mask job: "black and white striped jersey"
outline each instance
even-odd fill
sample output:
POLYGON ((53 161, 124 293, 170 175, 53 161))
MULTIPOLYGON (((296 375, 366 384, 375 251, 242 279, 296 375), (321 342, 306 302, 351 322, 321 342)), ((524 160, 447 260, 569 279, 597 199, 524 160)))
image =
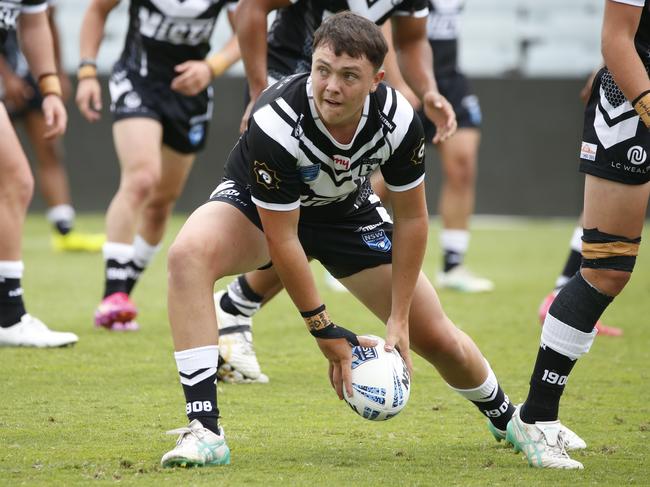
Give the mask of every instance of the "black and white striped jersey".
POLYGON ((375 168, 380 167, 388 188, 394 191, 405 191, 420 185, 424 179, 424 140, 421 122, 406 99, 388 85, 380 84, 376 92, 367 96, 359 125, 352 141, 348 144, 342 144, 333 139, 320 119, 313 100, 310 74, 304 73, 287 77, 267 89, 258 101, 247 131, 243 134, 230 155, 225 168, 225 176, 249 186, 252 198, 257 206, 273 210, 288 211, 301 207, 301 219, 320 220, 335 220, 358 208, 371 194, 368 177, 375 168))
POLYGON ((18 16, 22 13, 29 14, 42 12, 46 10, 48 5, 47 0, 0 0, 0 47, 3 47, 8 32, 16 29, 16 24, 18 16))
POLYGON ((131 0, 129 10, 129 24, 124 48, 119 63, 128 70, 139 72, 142 77, 152 76, 165 81, 175 76, 174 66, 185 61, 205 58, 210 48, 209 42, 219 13, 226 4, 236 2, 236 0, 131 0))
POLYGON ((340 11, 349 10, 381 25, 389 18, 396 15, 421 17, 425 17, 428 13, 428 0, 291 0, 293 4, 288 7, 276 10, 276 17, 269 31, 268 40, 268 74, 275 79, 279 79, 287 75, 309 71, 311 65, 313 34, 325 18, 340 11))
POLYGON ((458 58, 458 41, 461 11, 464 9, 465 0, 430 0, 430 12, 427 21, 427 35, 433 51, 434 59, 434 70, 437 76, 443 76, 447 73, 455 72, 457 68, 458 58))

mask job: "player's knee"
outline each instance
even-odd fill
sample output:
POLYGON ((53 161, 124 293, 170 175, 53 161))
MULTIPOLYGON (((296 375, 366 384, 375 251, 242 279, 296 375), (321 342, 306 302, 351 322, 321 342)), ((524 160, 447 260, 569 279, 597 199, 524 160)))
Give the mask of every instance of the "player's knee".
POLYGON ((152 171, 145 170, 141 170, 130 174, 124 178, 122 186, 134 203, 138 204, 149 199, 152 195, 160 179, 159 175, 152 171))
POLYGON ((584 230, 582 252, 583 256, 581 272, 585 279, 601 292, 610 296, 615 296, 620 293, 630 279, 635 264, 641 238, 632 238, 600 232, 597 228, 584 230))
POLYGON ((34 179, 27 166, 23 167, 22 166, 11 172, 3 174, 3 179, 7 184, 2 186, 2 192, 7 195, 11 203, 26 208, 29 204, 33 195, 34 185, 34 179))
POLYGON ((451 163, 445 165, 445 181, 454 187, 459 188, 473 188, 476 181, 476 168, 475 159, 469 154, 461 152, 454 157, 450 162, 451 163))
POLYGON ((611 296, 617 296, 622 291, 629 281, 631 276, 631 272, 605 269, 601 269, 583 268, 581 271, 584 278, 597 289, 604 294, 611 296))
POLYGON ((173 206, 175 200, 163 200, 155 198, 149 202, 145 211, 145 217, 148 222, 154 225, 161 225, 165 223, 170 216, 173 206))

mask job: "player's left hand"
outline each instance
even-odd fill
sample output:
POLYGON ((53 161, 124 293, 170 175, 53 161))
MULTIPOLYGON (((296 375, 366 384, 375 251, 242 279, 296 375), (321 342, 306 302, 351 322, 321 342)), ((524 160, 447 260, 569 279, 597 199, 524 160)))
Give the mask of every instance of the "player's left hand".
POLYGON ((399 321, 390 316, 387 322, 386 331, 386 336, 384 350, 390 353, 393 349, 397 349, 404 361, 410 373, 412 373, 412 362, 410 354, 410 348, 409 327, 407 321, 399 321))
POLYGON ((194 96, 200 93, 207 88, 212 80, 212 74, 210 68, 206 62, 202 60, 192 60, 181 63, 175 66, 175 72, 179 74, 172 80, 171 89, 185 96, 194 96))
POLYGON ((447 139, 455 133, 457 125, 456 115, 451 105, 447 99, 439 93, 435 91, 428 91, 422 99, 424 112, 428 119, 432 121, 436 127, 436 134, 432 141, 434 145, 447 139))
POLYGON ((42 104, 42 110, 46 125, 46 129, 44 136, 47 140, 64 134, 67 126, 67 113, 62 100, 59 96, 52 94, 44 97, 42 104))

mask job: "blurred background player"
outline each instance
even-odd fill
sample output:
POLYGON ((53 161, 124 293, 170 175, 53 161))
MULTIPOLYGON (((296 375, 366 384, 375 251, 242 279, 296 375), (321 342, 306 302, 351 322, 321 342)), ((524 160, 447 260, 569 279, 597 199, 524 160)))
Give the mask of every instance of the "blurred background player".
MULTIPOLYGON (((137 310, 129 295, 139 277, 159 249, 171 211, 184 186, 196 155, 205 145, 209 123, 212 117, 212 89, 209 85, 213 78, 222 74, 239 56, 235 37, 221 51, 206 59, 210 47, 209 43, 219 12, 232 0, 220 0, 213 2, 157 2, 149 0, 132 0, 130 4, 130 19, 123 52, 113 69, 109 84, 113 118, 113 136, 121 171, 120 186, 109 206, 106 217, 107 242, 103 246, 105 265, 105 288, 103 298, 95 313, 95 325, 111 330, 135 330, 137 310)), ((108 14, 120 0, 92 0, 85 14, 81 30, 79 80, 76 101, 81 113, 90 122, 98 120, 102 109, 101 90, 96 74, 96 59, 108 14)))
MULTIPOLYGON (((389 20, 393 27, 397 58, 405 76, 405 81, 420 101, 427 115, 437 126, 436 142, 447 139, 455 131, 456 122, 451 105, 438 91, 432 67, 431 51, 426 34, 426 19, 429 11, 427 0, 405 0, 401 2, 375 2, 371 7, 365 3, 342 1, 338 2, 297 0, 240 0, 237 12, 236 28, 249 86, 250 102, 242 121, 244 127, 253 104, 268 85, 286 76, 310 71, 311 62, 311 42, 314 33, 325 17, 337 11, 350 10, 380 25, 389 20), (266 20, 268 14, 275 10, 276 16, 267 37, 266 20)), ((239 377, 256 380, 261 371, 251 344, 251 316, 283 287, 273 268, 239 275, 228 287, 227 291, 219 291, 215 295, 221 340, 221 355, 226 364, 220 369, 219 378, 231 381, 239 381, 239 377), (232 370, 239 371, 233 377, 232 370)), ((382 185, 383 180, 379 177, 372 182, 382 185)))
MULTIPOLYGON (((79 340, 74 333, 50 331, 40 320, 26 313, 21 282, 24 267, 21 258, 22 233, 27 209, 33 193, 33 178, 26 158, 3 103, 0 104, 0 192, 0 346, 60 347, 73 344, 79 340)), ((67 116, 62 100, 61 85, 57 74, 51 35, 48 25, 45 0, 24 0, 0 3, 0 49, 4 46, 8 33, 16 29, 16 22, 20 28, 20 40, 31 70, 38 80, 39 89, 43 96, 42 107, 45 123, 42 137, 51 138, 64 134, 67 122, 67 116)))
MULTIPOLYGON (((31 144, 36 154, 38 181, 41 192, 47 206, 46 217, 53 227, 52 246, 56 251, 100 251, 105 237, 100 234, 85 234, 74 231, 75 211, 71 202, 69 186, 66 172, 63 162, 63 149, 60 138, 45 139, 42 134, 45 130, 45 123, 41 108, 42 98, 36 82, 29 72, 27 62, 19 49, 16 31, 10 31, 0 54, 0 75, 1 85, 0 92, 11 118, 15 122, 22 120, 31 144)), ((57 70, 62 87, 64 101, 70 97, 70 80, 61 66, 60 45, 55 19, 55 8, 52 2, 48 2, 47 14, 53 39, 57 70)))
MULTIPOLYGON (((540 324, 543 325, 548 311, 557 295, 564 285, 579 271, 582 260, 582 238, 583 234, 582 219, 581 215, 572 235, 570 242, 570 249, 562 271, 556 280, 554 289, 544 298, 539 307, 538 314, 540 324)), ((608 336, 621 336, 624 331, 620 328, 604 325, 599 319, 595 326, 598 334, 608 336)), ((586 104, 589 99, 594 79, 599 70, 595 70, 588 79, 584 87, 580 92, 580 98, 586 104)))
POLYGON ((590 350, 596 335, 595 324, 604 311, 629 281, 636 262, 650 194, 650 79, 648 72, 650 65, 650 6, 647 0, 606 0, 601 43, 605 66, 596 76, 586 109, 580 155, 580 170, 586 174, 585 180, 581 269, 564 285, 551 305, 542 329, 541 342, 532 374, 527 399, 514 415, 507 428, 507 438, 518 451, 523 451, 531 466, 542 468, 582 469, 583 465, 566 454, 566 438, 560 428, 558 417, 560 399, 576 361, 590 350))
MULTIPOLYGON (((439 91, 452 105, 457 116, 458 130, 449 138, 434 144, 440 155, 443 175, 438 207, 442 227, 439 240, 443 255, 442 270, 436 274, 436 288, 471 293, 492 291, 494 286, 490 280, 476 275, 463 264, 470 242, 469 222, 474 209, 477 163, 480 138, 481 110, 477 96, 471 93, 467 78, 458 69, 458 42, 460 17, 465 4, 465 0, 430 0, 430 10, 427 22, 427 34, 433 54, 433 67, 439 91)), ((398 89, 419 109, 421 103, 403 80, 400 70, 387 67, 387 81, 398 89)), ((436 135, 436 126, 420 111, 419 113, 425 129, 425 139, 431 143, 436 135)), ((391 30, 384 28, 383 32, 392 45, 391 30)))

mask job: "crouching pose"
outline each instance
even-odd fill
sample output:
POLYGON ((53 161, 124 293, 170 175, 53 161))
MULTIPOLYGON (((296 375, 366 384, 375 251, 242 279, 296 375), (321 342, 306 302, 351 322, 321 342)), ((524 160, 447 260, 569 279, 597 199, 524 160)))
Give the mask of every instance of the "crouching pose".
POLYGON ((172 432, 180 434, 176 446, 162 458, 162 466, 226 464, 230 457, 223 430, 219 425, 215 382, 218 362, 218 332, 212 291, 215 280, 272 263, 329 365, 330 381, 341 399, 344 387, 351 394, 351 344, 372 345, 372 341, 336 324, 319 296, 307 259, 317 259, 386 325, 386 350, 397 347, 410 365, 409 346, 436 367, 446 382, 490 417, 490 430, 501 439, 514 409, 477 346, 445 316, 433 287, 420 271, 429 227, 424 188, 424 140, 422 124, 405 98, 381 81, 385 72, 380 70, 386 51, 385 40, 376 24, 346 11, 331 17, 316 30, 311 72, 289 77, 266 90, 256 105, 247 128, 228 158, 224 179, 207 202, 190 216, 169 251, 169 289, 168 304, 177 366, 185 395, 189 426, 172 432), (394 225, 369 186, 368 175, 379 166, 391 193, 394 215, 394 225))

